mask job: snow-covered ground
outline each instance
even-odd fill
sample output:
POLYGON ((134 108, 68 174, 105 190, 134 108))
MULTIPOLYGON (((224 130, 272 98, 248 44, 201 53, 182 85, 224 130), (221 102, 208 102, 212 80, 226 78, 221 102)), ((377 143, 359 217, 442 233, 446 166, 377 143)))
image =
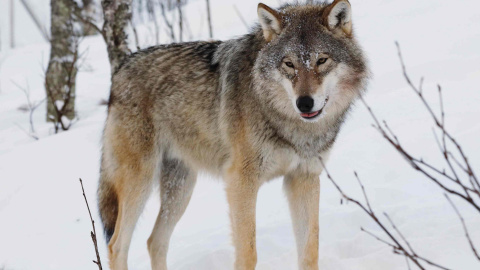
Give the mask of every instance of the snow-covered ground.
MULTIPOLYGON (((101 233, 95 195, 98 178, 101 134, 107 107, 98 104, 108 97, 110 74, 105 45, 99 36, 85 39, 80 48, 87 51, 85 64, 77 79, 77 107, 79 119, 70 131, 54 135, 50 124, 45 123, 45 106, 41 106, 33 117, 40 140, 36 141, 28 137, 21 128, 28 129, 28 114, 17 109, 26 103, 25 95, 13 84, 29 85, 33 101, 44 99, 42 69, 46 66, 50 46, 45 43, 30 43, 14 50, 0 52, 0 113, 0 269, 96 269, 92 261, 95 255, 89 234, 91 227, 78 180, 82 177, 97 226, 97 232, 101 233)), ((435 164, 442 164, 433 138, 431 118, 403 80, 394 44, 395 39, 400 42, 409 72, 416 82, 425 75, 425 90, 434 107, 438 106, 436 83, 443 85, 447 126, 462 144, 476 170, 480 172, 480 49, 480 2, 473 0, 452 1, 448 0, 352 0, 355 33, 368 54, 373 74, 366 100, 380 117, 387 120, 407 148, 435 164)), ((341 132, 327 167, 339 184, 351 195, 361 199, 361 192, 353 176, 353 170, 357 171, 362 179, 373 206, 379 214, 387 211, 418 253, 449 268, 457 270, 480 269, 480 263, 474 259, 464 235, 460 222, 439 188, 411 169, 371 126, 372 120, 362 104, 358 104, 341 132)), ((205 175, 201 175, 189 207, 173 233, 168 260, 170 269, 194 270, 232 269, 233 249, 230 244, 228 213, 222 182, 205 175)), ((359 230, 360 226, 382 236, 377 226, 353 204, 340 204, 340 196, 323 173, 320 212, 320 268, 324 270, 393 270, 408 269, 404 258, 392 254, 392 250, 359 230)), ((286 201, 281 188, 281 180, 276 180, 261 188, 257 206, 257 229, 258 269, 296 269, 296 250, 286 201)), ((256 18, 256 1, 211 0, 215 38, 226 39, 246 33, 245 27, 235 13, 234 4, 252 26, 256 18)), ((129 269, 150 269, 146 244, 159 208, 159 197, 156 192, 149 201, 135 232, 130 252, 129 269)), ((192 1, 186 8, 193 38, 207 38, 206 23, 199 23, 205 16, 203 0, 192 1)), ((456 201, 466 221, 472 238, 480 249, 480 216, 467 206, 456 201)), ((106 246, 100 234, 100 251, 104 268, 108 268, 106 246)), ((264 2, 275 7, 281 0, 264 2)), ((0 1, 0 9, 5 9, 7 1, 0 1)))

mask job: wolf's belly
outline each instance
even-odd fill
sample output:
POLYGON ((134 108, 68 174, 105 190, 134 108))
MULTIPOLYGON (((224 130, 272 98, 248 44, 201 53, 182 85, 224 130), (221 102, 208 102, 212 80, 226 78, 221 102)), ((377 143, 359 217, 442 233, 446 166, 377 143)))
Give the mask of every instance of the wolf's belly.
POLYGON ((184 136, 177 133, 176 136, 171 138, 166 146, 171 156, 182 160, 198 171, 206 171, 209 173, 219 176, 222 174, 222 168, 229 158, 229 152, 219 137, 206 134, 197 133, 183 134, 184 136))

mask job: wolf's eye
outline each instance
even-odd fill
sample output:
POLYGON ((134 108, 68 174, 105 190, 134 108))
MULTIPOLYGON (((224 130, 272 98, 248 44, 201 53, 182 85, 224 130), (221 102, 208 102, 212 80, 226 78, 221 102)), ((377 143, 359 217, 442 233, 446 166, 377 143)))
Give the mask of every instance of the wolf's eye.
POLYGON ((290 68, 294 68, 294 66, 292 62, 288 61, 286 62, 284 62, 286 66, 290 68))
POLYGON ((329 58, 320 58, 319 60, 318 58, 317 65, 321 65, 326 63, 328 59, 329 58))

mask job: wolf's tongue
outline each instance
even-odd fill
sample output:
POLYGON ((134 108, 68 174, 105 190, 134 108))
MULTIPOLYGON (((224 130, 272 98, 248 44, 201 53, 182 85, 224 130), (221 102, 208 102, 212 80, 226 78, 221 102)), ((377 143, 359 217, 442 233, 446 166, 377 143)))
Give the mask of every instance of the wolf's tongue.
POLYGON ((319 114, 319 111, 315 111, 317 112, 307 113, 301 113, 302 118, 303 117, 310 118, 315 116, 319 114))

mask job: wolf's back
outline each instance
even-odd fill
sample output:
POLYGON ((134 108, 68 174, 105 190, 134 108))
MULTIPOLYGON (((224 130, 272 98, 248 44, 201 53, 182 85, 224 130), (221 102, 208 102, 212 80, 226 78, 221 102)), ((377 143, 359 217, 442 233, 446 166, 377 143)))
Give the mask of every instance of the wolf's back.
POLYGON ((213 61, 215 51, 222 42, 196 42, 182 43, 158 46, 151 47, 132 54, 125 59, 113 76, 111 92, 109 104, 111 105, 124 98, 124 102, 131 101, 126 98, 135 97, 135 94, 143 95, 148 94, 150 98, 154 98, 166 92, 170 92, 179 87, 186 88, 192 87, 201 82, 197 81, 203 77, 209 77, 217 71, 218 64, 213 61))

